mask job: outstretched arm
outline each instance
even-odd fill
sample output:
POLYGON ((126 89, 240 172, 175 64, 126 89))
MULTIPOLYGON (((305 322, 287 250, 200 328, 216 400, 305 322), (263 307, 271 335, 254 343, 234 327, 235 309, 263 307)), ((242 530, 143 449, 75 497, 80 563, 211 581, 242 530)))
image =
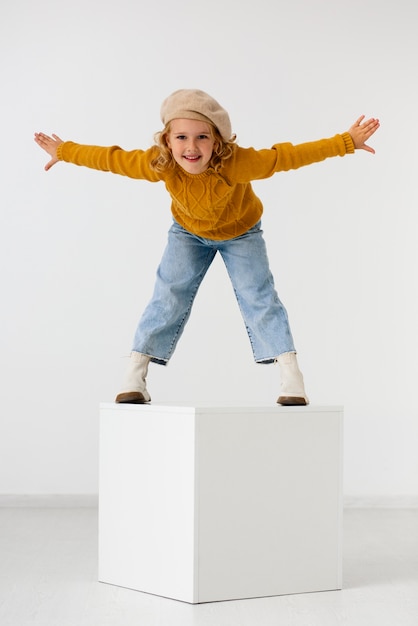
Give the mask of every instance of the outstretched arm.
POLYGON ((45 171, 48 171, 54 164, 58 162, 57 153, 57 149, 59 145, 63 143, 63 140, 53 133, 51 137, 43 133, 35 133, 34 138, 35 142, 51 156, 51 160, 45 165, 45 171))
POLYGON ((350 128, 348 132, 351 136, 356 149, 362 149, 374 154, 376 151, 365 143, 378 129, 380 125, 379 119, 372 118, 366 121, 363 121, 366 116, 362 115, 356 121, 350 128))

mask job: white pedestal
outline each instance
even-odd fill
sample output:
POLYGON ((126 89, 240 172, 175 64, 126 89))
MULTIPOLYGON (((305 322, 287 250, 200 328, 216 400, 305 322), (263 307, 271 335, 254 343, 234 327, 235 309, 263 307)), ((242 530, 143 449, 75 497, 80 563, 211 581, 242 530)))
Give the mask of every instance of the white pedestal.
POLYGON ((101 407, 100 438, 99 541, 99 581, 193 603, 340 589, 342 584, 342 443, 343 411, 341 407, 252 407, 125 405, 102 403, 101 407))

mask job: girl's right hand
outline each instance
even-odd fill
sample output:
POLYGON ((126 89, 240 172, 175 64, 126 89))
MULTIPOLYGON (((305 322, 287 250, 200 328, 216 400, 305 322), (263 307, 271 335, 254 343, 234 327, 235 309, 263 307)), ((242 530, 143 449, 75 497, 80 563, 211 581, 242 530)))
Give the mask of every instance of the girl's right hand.
POLYGON ((48 171, 54 164, 58 162, 57 153, 57 149, 59 145, 63 143, 63 140, 53 133, 51 137, 43 133, 35 133, 34 138, 35 142, 51 156, 51 160, 45 165, 45 171, 48 171))

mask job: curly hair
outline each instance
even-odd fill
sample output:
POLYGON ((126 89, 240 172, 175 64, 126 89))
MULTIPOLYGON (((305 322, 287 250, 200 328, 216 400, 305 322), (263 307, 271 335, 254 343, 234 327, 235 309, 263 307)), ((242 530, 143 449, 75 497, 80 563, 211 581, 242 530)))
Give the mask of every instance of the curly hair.
MULTIPOLYGON (((208 166, 211 167, 217 172, 223 165, 225 161, 231 157, 235 146, 236 135, 233 135, 230 140, 226 142, 221 136, 217 127, 208 121, 211 132, 211 136, 214 141, 214 148, 212 156, 208 166)), ((161 173, 171 168, 174 168, 176 163, 167 142, 167 137, 170 132, 170 121, 162 131, 155 134, 154 139, 159 151, 158 155, 151 161, 151 167, 155 170, 161 173)))

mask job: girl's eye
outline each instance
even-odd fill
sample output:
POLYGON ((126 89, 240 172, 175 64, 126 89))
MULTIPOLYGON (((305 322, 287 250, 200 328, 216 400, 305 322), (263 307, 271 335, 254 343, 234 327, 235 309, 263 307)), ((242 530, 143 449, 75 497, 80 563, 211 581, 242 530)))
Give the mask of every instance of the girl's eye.
MULTIPOLYGON (((200 140, 204 140, 209 139, 209 136, 204 134, 203 134, 196 137, 200 140)), ((183 141, 187 139, 187 136, 185 135, 177 135, 176 138, 178 140, 183 141)))

